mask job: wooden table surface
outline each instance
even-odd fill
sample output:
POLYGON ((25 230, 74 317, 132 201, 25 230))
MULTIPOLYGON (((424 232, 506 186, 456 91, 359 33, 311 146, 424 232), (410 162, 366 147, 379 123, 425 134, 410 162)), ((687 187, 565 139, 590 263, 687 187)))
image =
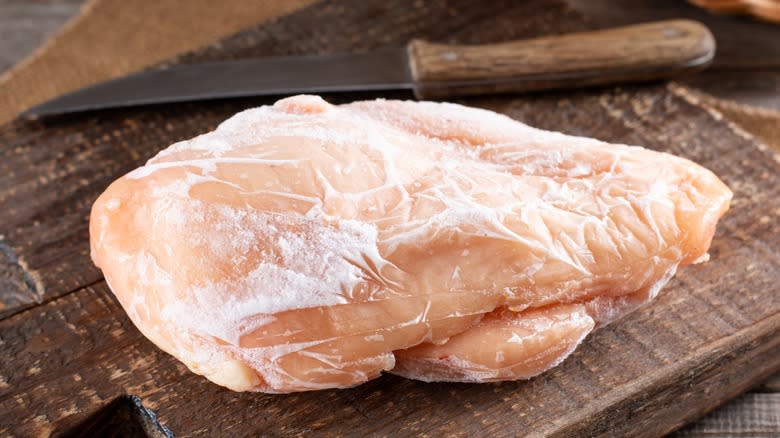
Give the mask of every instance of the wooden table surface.
MULTIPOLYGON (((772 42, 778 47, 767 57, 750 57, 750 48, 745 46, 744 56, 739 53, 738 41, 732 46, 726 45, 726 58, 721 54, 715 70, 709 74, 691 78, 688 82, 714 95, 744 103, 780 110, 780 41, 772 42), (745 80, 746 75, 764 80, 745 80)), ((82 0, 43 0, 32 2, 25 0, 0 0, 0 72, 6 70, 32 50, 79 10, 82 0)), ((676 433, 680 436, 780 436, 780 373, 760 386, 732 401, 699 421, 676 433)), ((612 1, 570 0, 570 4, 576 9, 588 12, 595 12, 605 24, 615 24, 655 14, 660 18, 668 17, 670 12, 650 6, 628 8, 625 1, 612 1)), ((721 35, 714 29, 717 40, 740 39, 740 35, 721 35)), ((738 25, 744 25, 745 19, 735 18, 723 19, 717 20, 732 20, 738 25)))

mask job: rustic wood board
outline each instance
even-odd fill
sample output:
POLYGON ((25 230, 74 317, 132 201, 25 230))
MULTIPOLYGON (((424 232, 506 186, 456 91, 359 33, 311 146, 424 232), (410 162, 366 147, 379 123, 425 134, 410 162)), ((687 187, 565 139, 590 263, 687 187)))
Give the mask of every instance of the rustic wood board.
MULTIPOLYGON (((428 384, 387 376, 354 389, 279 396, 231 393, 196 376, 143 338, 125 316, 88 258, 86 221, 92 201, 108 183, 170 143, 214 128, 219 121, 242 108, 268 102, 262 99, 123 110, 37 122, 17 121, 0 129, 0 285, 0 413, 0 434, 32 436, 66 431, 123 393, 139 395, 178 436, 295 435, 310 432, 358 436, 375 435, 621 435, 650 436, 668 432, 699 416, 780 368, 780 312, 776 282, 780 272, 780 180, 780 159, 718 116, 695 104, 684 88, 670 84, 531 96, 473 99, 463 103, 491 108, 540 127, 666 150, 694 159, 719 174, 736 192, 732 211, 719 226, 709 263, 686 269, 672 281, 655 303, 594 334, 561 366, 531 381, 484 385, 428 384)), ((380 2, 323 3, 232 38, 210 49, 180 58, 180 62, 271 54, 355 50, 400 43, 413 36, 466 44, 575 30, 588 25, 570 9, 543 2, 496 2, 490 6, 463 1, 421 3, 404 10, 380 2)), ((339 102, 369 95, 339 95, 331 98, 339 102)))

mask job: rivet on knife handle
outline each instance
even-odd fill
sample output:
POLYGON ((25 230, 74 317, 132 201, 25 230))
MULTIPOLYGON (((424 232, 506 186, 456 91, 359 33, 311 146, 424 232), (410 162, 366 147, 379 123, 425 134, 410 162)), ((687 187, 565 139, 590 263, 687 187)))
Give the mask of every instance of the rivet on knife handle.
POLYGON ((415 94, 418 98, 441 98, 450 96, 529 91, 553 88, 568 88, 622 82, 633 82, 665 78, 704 68, 711 62, 715 52, 715 41, 709 30, 698 22, 687 20, 671 20, 602 30, 492 44, 471 46, 439 44, 418 40, 410 41, 408 51, 415 94))

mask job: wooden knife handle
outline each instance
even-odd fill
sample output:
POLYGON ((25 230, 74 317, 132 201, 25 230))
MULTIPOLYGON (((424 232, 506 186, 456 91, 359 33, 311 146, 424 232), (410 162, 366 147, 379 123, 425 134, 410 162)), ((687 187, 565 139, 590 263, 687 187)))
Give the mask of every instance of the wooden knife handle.
POLYGON ((517 92, 651 80, 670 77, 678 74, 702 69, 710 63, 715 53, 715 41, 709 30, 698 22, 687 20, 669 20, 602 30, 483 45, 464 46, 432 43, 420 40, 412 40, 407 47, 416 96, 420 99, 492 93, 517 92))

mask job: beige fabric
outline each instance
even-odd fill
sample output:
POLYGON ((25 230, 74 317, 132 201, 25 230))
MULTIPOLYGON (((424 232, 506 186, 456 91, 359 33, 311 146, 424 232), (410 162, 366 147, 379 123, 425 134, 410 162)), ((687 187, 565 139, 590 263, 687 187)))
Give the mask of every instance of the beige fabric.
POLYGON ((693 103, 715 112, 717 117, 723 117, 740 128, 767 145, 773 147, 780 155, 780 112, 769 108, 757 107, 715 97, 700 90, 686 85, 678 85, 675 87, 693 103))
POLYGON ((745 437, 777 437, 780 420, 780 393, 747 393, 735 399, 709 415, 686 427, 674 435, 673 438, 681 438, 708 437, 712 438, 745 437))
POLYGON ((718 110, 726 117, 757 138, 768 145, 774 147, 780 154, 780 112, 769 109, 755 107, 741 104, 731 101, 719 99, 706 95, 704 102, 718 110))
POLYGON ((0 124, 5 123, 27 108, 61 94, 75 89, 136 71, 182 52, 199 47, 234 33, 243 28, 292 12, 315 2, 315 0, 224 0, 217 2, 206 0, 189 0, 185 2, 174 0, 88 0, 81 12, 53 37, 30 56, 0 77, 0 124))

